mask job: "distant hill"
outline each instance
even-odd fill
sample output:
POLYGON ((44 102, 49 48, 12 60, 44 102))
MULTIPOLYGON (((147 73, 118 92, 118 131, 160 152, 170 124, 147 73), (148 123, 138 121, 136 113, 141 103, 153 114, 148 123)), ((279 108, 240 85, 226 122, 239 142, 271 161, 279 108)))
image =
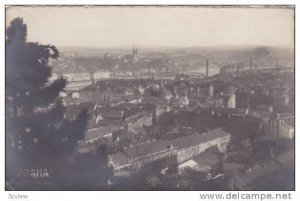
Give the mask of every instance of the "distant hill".
MULTIPOLYGON (((200 47, 184 47, 186 48, 178 47, 151 47, 153 48, 145 47, 138 47, 139 55, 159 55, 167 60, 167 66, 179 70, 182 68, 198 69, 203 67, 204 69, 206 59, 209 59, 210 68, 218 68, 230 64, 241 63, 245 66, 249 66, 249 62, 251 57, 254 66, 275 66, 277 60, 280 66, 294 67, 294 50, 290 48, 282 47, 258 46, 246 45, 234 46, 230 45, 230 46, 200 47)), ((60 47, 59 49, 62 55, 73 55, 73 57, 102 57, 106 53, 113 54, 128 55, 132 53, 132 47, 108 48, 82 47, 60 47)), ((139 68, 139 65, 133 65, 127 64, 130 66, 129 70, 135 70, 139 68)), ((113 66, 106 65, 104 68, 110 70, 113 66)))

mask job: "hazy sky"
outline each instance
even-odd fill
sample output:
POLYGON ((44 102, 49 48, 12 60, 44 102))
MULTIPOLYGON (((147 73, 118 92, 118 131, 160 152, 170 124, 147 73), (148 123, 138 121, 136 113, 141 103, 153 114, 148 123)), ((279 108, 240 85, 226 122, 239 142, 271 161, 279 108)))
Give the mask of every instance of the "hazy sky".
POLYGON ((28 41, 37 42, 59 46, 90 46, 97 47, 138 46, 176 46, 180 47, 195 46, 241 45, 261 45, 284 46, 293 47, 294 40, 294 9, 230 8, 172 7, 62 7, 12 7, 7 10, 7 27, 12 19, 16 17, 22 17, 28 26, 28 41))

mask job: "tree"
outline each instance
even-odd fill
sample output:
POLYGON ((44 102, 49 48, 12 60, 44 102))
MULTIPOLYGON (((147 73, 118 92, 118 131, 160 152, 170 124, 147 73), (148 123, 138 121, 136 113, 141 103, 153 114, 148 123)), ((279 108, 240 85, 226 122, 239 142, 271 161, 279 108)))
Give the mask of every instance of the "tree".
MULTIPOLYGON (((64 90, 67 83, 63 76, 50 83, 49 79, 52 73, 52 69, 48 61, 57 59, 59 56, 59 52, 54 45, 42 45, 38 43, 30 42, 26 42, 27 32, 27 27, 21 18, 17 18, 12 21, 7 29, 6 46, 6 91, 5 91, 7 103, 6 108, 6 145, 7 169, 12 175, 16 174, 14 168, 25 168, 29 165, 33 168, 40 168, 39 165, 52 164, 60 164, 59 161, 64 160, 71 156, 78 140, 82 139, 87 125, 88 114, 86 110, 81 111, 76 120, 72 121, 64 119, 64 113, 65 109, 59 97, 59 93, 64 90)), ((58 175, 59 170, 52 170, 58 175)), ((61 167, 54 166, 57 168, 65 168, 61 167)))
POLYGON ((107 167, 106 165, 108 161, 107 153, 107 149, 106 145, 102 145, 94 151, 90 153, 80 153, 76 154, 73 158, 72 169, 71 167, 68 174, 70 175, 67 182, 69 183, 68 187, 63 190, 99 190, 104 188, 108 185, 108 181, 112 176, 112 169, 107 167))

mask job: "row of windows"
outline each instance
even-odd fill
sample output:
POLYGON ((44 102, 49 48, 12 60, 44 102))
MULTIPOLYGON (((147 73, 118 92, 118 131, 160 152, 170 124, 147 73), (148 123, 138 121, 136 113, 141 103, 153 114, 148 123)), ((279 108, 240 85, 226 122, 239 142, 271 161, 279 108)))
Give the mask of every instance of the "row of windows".
POLYGON ((157 155, 150 157, 144 159, 143 162, 150 162, 161 159, 168 157, 171 157, 173 154, 171 152, 167 152, 167 153, 157 155))
MULTIPOLYGON (((152 157, 148 157, 143 160, 138 161, 133 164, 136 168, 138 168, 142 166, 143 164, 154 161, 165 158, 170 157, 176 154, 175 152, 166 152, 168 153, 156 155, 152 157)), ((115 171, 115 175, 124 175, 128 174, 126 172, 130 171, 130 169, 134 167, 131 166, 126 166, 122 168, 118 168, 113 171, 115 171)))
POLYGON ((203 144, 202 144, 192 147, 190 147, 186 149, 184 149, 179 152, 178 153, 178 157, 179 161, 184 161, 188 159, 198 155, 203 152, 207 149, 213 146, 218 145, 219 147, 220 143, 218 142, 211 142, 203 144))
MULTIPOLYGON (((228 143, 228 141, 223 141, 221 144, 218 139, 217 141, 219 142, 213 141, 212 141, 208 143, 201 144, 196 146, 183 149, 178 152, 172 151, 174 152, 167 152, 163 154, 160 154, 145 158, 135 162, 134 165, 136 167, 140 167, 145 163, 155 161, 163 158, 170 157, 177 154, 178 160, 178 162, 184 161, 188 159, 198 155, 203 152, 207 149, 211 147, 216 145, 220 148, 225 147, 228 143)), ((129 170, 129 169, 128 165, 127 167, 116 169, 115 168, 116 173, 120 173, 125 174, 124 172, 129 170)))

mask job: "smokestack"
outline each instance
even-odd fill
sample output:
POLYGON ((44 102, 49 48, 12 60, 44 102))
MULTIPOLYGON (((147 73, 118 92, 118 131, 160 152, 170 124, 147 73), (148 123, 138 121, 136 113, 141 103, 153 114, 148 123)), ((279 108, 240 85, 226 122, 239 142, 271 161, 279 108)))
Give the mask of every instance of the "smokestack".
POLYGON ((250 79, 252 79, 252 64, 253 66, 252 62, 252 58, 250 58, 250 79))
POLYGON ((279 65, 278 67, 278 61, 276 59, 276 68, 275 73, 276 71, 276 77, 278 74, 278 69, 279 65))
POLYGON ((206 60, 206 77, 208 77, 209 69, 209 62, 207 58, 206 60))
POLYGON ((236 64, 236 80, 238 80, 238 64, 236 64))
POLYGON ((94 78, 94 73, 92 72, 90 72, 90 80, 92 81, 92 85, 96 84, 95 83, 94 78))

